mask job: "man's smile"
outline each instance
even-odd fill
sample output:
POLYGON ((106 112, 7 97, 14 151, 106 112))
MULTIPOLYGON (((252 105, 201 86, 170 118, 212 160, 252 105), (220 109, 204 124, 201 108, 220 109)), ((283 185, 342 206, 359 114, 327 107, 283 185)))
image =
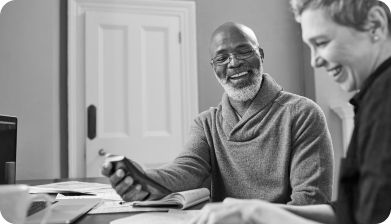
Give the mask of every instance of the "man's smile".
POLYGON ((233 79, 234 80, 239 79, 247 75, 248 73, 246 70, 245 72, 241 72, 233 75, 228 77, 230 78, 228 79, 233 79))

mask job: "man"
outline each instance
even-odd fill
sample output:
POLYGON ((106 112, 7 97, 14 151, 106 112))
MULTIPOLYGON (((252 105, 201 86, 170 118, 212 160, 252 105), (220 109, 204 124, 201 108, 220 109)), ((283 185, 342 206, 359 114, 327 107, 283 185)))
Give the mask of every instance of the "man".
MULTIPOLYGON (((212 35, 210 47, 211 64, 218 80, 225 90, 221 103, 216 107, 203 112, 196 118, 190 129, 190 137, 183 152, 171 163, 162 168, 145 171, 147 175, 172 191, 182 191, 200 187, 207 177, 211 177, 211 193, 212 201, 221 201, 226 197, 262 199, 273 202, 297 205, 325 203, 331 199, 333 159, 331 140, 325 121, 324 115, 316 104, 306 98, 286 92, 267 74, 263 73, 263 64, 264 54, 253 31, 244 25, 230 22, 219 26, 212 35)), ((101 173, 109 177, 113 186, 123 199, 128 201, 145 199, 149 194, 159 195, 159 192, 147 192, 129 176, 125 177, 122 169, 111 172, 112 167, 111 163, 105 163, 101 173)))

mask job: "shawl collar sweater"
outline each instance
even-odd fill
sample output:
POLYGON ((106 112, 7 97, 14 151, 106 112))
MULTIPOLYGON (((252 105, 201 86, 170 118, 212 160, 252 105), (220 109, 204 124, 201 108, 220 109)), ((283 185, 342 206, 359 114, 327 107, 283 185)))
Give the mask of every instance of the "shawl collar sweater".
POLYGON ((259 120, 253 117, 259 116, 263 116, 261 111, 276 98, 280 93, 283 89, 269 76, 264 73, 263 83, 262 87, 258 93, 248 109, 241 119, 239 120, 235 112, 235 109, 231 106, 228 95, 224 94, 222 98, 221 108, 222 118, 221 122, 222 124, 222 129, 225 133, 229 141, 242 142, 248 141, 257 136, 257 135, 254 129, 258 126, 259 120))
POLYGON ((212 201, 221 201, 227 197, 250 199, 262 199, 272 202, 298 205, 324 203, 328 202, 331 198, 333 166, 333 156, 331 140, 323 114, 318 105, 306 98, 286 92, 267 74, 263 74, 263 79, 261 88, 243 117, 239 120, 230 104, 228 97, 225 93, 220 104, 198 115, 191 126, 189 138, 182 153, 171 163, 158 169, 148 170, 147 174, 173 191, 180 191, 197 188, 210 178, 212 201))

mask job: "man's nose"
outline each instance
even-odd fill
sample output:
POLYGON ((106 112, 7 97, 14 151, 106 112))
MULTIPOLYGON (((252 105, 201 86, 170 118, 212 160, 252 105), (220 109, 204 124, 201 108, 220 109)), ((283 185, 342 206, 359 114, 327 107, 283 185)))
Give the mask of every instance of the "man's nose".
POLYGON ((236 55, 232 54, 229 56, 229 60, 228 65, 230 67, 238 67, 242 62, 242 60, 241 59, 237 59, 236 55))

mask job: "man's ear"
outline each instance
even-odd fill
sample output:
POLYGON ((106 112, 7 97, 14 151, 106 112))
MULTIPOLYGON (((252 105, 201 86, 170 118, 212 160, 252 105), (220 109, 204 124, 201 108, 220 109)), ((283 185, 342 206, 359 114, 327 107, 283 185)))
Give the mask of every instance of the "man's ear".
POLYGON ((369 31, 369 35, 371 35, 372 40, 377 41, 377 40, 386 38, 389 34, 388 25, 388 18, 385 9, 380 6, 376 5, 377 6, 374 6, 368 11, 367 18, 365 26, 365 29, 369 31))
POLYGON ((263 63, 264 57, 264 52, 262 48, 260 47, 258 47, 258 49, 263 63))

